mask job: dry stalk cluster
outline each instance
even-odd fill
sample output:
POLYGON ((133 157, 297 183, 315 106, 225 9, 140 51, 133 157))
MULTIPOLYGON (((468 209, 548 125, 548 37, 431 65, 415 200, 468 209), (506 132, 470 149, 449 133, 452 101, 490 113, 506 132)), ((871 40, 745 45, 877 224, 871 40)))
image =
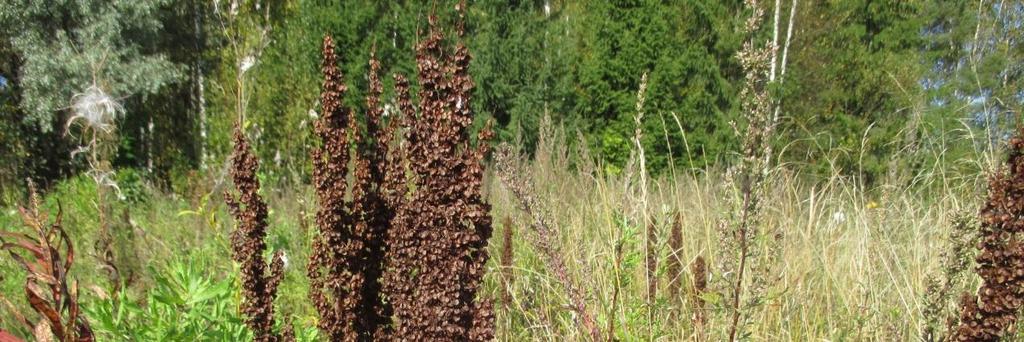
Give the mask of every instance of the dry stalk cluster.
POLYGON ((683 226, 681 213, 675 213, 668 241, 669 253, 666 263, 669 285, 669 293, 672 303, 676 307, 674 314, 678 316, 684 312, 683 299, 685 298, 689 305, 690 321, 696 338, 701 341, 705 335, 705 326, 707 319, 707 304, 704 298, 705 294, 708 290, 708 269, 705 259, 699 255, 689 265, 689 278, 684 274, 686 265, 682 258, 683 250, 683 226))
POLYGON ((1009 153, 1006 170, 999 172, 990 179, 988 200, 980 211, 981 226, 978 233, 980 254, 976 257, 977 267, 976 271, 983 281, 975 295, 964 294, 960 315, 960 324, 949 334, 952 341, 997 341, 1014 329, 1024 300, 1024 244, 1021 240, 1024 230, 1024 177, 1024 131, 1020 131, 1009 143, 1009 153))
MULTIPOLYGON (((720 277, 718 287, 728 292, 726 311, 729 315, 727 340, 734 341, 741 337, 746 318, 743 313, 744 309, 759 303, 778 272, 772 270, 774 260, 779 257, 781 242, 781 232, 762 229, 759 225, 761 202, 766 188, 765 182, 770 172, 771 147, 769 141, 776 129, 776 120, 772 112, 772 103, 767 88, 772 79, 776 51, 775 44, 761 44, 754 38, 749 38, 737 56, 745 74, 744 84, 740 94, 744 126, 734 125, 734 129, 742 138, 741 161, 727 172, 728 180, 737 191, 731 222, 721 222, 720 228, 724 245, 719 248, 722 254, 717 256, 720 277), (764 239, 757 238, 759 234, 767 234, 764 239), (759 245, 756 241, 766 241, 759 245)), ((745 24, 745 33, 755 38, 765 13, 756 0, 746 0, 745 5, 752 12, 745 24)))
MULTIPOLYGON (((380 275, 368 277, 367 272, 381 267, 382 252, 380 248, 381 235, 372 233, 384 228, 378 225, 370 226, 363 210, 377 190, 369 180, 368 162, 357 153, 355 162, 356 172, 352 200, 346 200, 352 137, 358 137, 356 123, 349 110, 342 105, 342 98, 347 89, 343 81, 343 76, 337 68, 333 41, 327 36, 324 40, 322 70, 324 77, 321 96, 321 116, 315 125, 315 132, 321 140, 322 146, 312 152, 314 184, 320 207, 316 215, 319 234, 314 241, 307 271, 310 279, 310 297, 320 316, 319 327, 331 340, 340 341, 371 340, 383 322, 380 309, 379 286, 374 286, 380 275)), ((378 83, 375 64, 371 62, 371 83, 378 83)), ((370 98, 380 96, 372 88, 370 98)), ((377 110, 371 109, 369 115, 379 115, 377 110)))
POLYGON ((474 117, 469 105, 474 85, 468 74, 470 55, 461 42, 451 52, 432 18, 430 33, 417 47, 419 106, 413 106, 407 79, 396 75, 395 90, 399 113, 384 126, 378 61, 370 59, 370 92, 367 99, 366 136, 361 138, 355 115, 341 104, 346 88, 336 62, 333 43, 329 37, 324 40, 322 115, 315 127, 323 145, 313 152, 314 184, 320 205, 316 220, 319 227, 307 271, 311 281, 310 297, 320 315, 319 328, 333 341, 378 341, 491 340, 494 336, 493 304, 489 300, 477 298, 488 258, 485 247, 492 232, 490 207, 482 198, 483 163, 491 134, 489 128, 482 131, 475 146, 471 145, 469 129, 474 117), (402 141, 394 141, 399 131, 405 132, 402 141))
POLYGON ((668 279, 668 283, 669 295, 675 305, 681 309, 681 296, 685 288, 684 283, 684 263, 682 259, 683 247, 682 219, 680 212, 674 215, 673 223, 670 229, 668 243, 669 251, 666 260, 666 268, 668 279))
POLYGON ((481 131, 475 148, 470 143, 469 128, 474 118, 469 105, 474 85, 468 74, 470 56, 467 47, 459 41, 454 52, 447 51, 443 43, 444 38, 431 19, 431 33, 417 46, 417 61, 420 90, 418 114, 411 112, 402 113, 406 121, 404 154, 409 170, 411 190, 398 206, 388 234, 387 267, 384 274, 386 292, 394 310, 395 321, 394 338, 401 340, 463 340, 480 341, 494 339, 494 307, 490 300, 477 300, 476 295, 481 286, 488 254, 485 248, 493 230, 490 206, 482 198, 483 161, 489 149, 487 142, 493 135, 488 127, 481 131))
POLYGON ((263 342, 292 341, 294 337, 291 328, 287 324, 282 334, 274 333, 274 312, 273 301, 276 296, 278 286, 283 277, 283 261, 280 252, 276 253, 270 263, 264 260, 263 254, 267 248, 266 242, 268 209, 266 204, 259 193, 260 184, 256 174, 258 162, 246 139, 239 123, 234 132, 234 148, 231 160, 231 175, 240 198, 236 199, 231 195, 225 192, 225 198, 230 211, 237 223, 237 227, 231 235, 232 259, 240 265, 242 295, 241 310, 247 324, 254 334, 254 340, 263 342))
POLYGON ((75 258, 72 242, 62 225, 62 214, 59 209, 55 219, 51 224, 46 213, 40 212, 40 203, 30 182, 30 207, 20 209, 23 223, 32 230, 33 235, 0 231, 0 249, 9 252, 13 260, 27 272, 24 288, 29 305, 41 318, 37 321, 33 321, 13 307, 8 300, 0 296, 14 317, 8 317, 34 332, 37 341, 83 342, 94 341, 94 335, 79 306, 77 282, 69 279, 68 274, 75 258))

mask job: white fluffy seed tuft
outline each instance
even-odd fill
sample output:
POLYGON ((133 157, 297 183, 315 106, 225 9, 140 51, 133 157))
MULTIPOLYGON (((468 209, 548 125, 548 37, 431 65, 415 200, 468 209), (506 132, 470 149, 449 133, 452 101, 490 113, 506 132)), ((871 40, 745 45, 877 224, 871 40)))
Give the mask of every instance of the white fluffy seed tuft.
POLYGON ((82 121, 85 126, 99 131, 108 132, 114 127, 114 121, 125 111, 119 102, 95 84, 88 87, 84 92, 77 94, 72 97, 72 116, 68 122, 68 126, 77 121, 82 121))

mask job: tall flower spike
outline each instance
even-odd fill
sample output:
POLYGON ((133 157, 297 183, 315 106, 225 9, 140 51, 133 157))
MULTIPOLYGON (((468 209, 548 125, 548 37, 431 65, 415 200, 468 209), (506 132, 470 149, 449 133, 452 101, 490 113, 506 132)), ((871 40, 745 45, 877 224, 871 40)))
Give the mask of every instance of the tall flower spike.
POLYGON ((361 324, 357 324, 356 309, 361 301, 362 278, 348 271, 347 267, 356 261, 355 252, 362 248, 360 242, 352 235, 353 221, 346 199, 348 167, 350 156, 349 130, 352 126, 350 112, 342 103, 342 98, 347 89, 343 81, 343 76, 338 68, 332 38, 324 37, 322 73, 324 77, 321 95, 321 118, 315 123, 314 130, 322 145, 312 151, 313 176, 314 185, 319 204, 316 220, 319 231, 313 242, 307 273, 310 280, 310 299, 320 315, 318 326, 331 341, 356 341, 360 335, 358 330, 361 324))
POLYGON ((224 195, 231 213, 237 222, 237 228, 231 233, 232 258, 240 264, 242 291, 241 311, 245 316, 246 323, 254 334, 254 341, 267 342, 287 341, 284 337, 273 332, 274 320, 273 300, 283 275, 283 261, 280 252, 275 254, 269 266, 262 256, 266 250, 267 220, 268 212, 266 204, 258 193, 260 185, 256 173, 258 163, 238 123, 235 128, 231 172, 234 183, 239 196, 237 200, 228 193, 224 195))
MULTIPOLYGON (((441 33, 432 24, 430 34, 417 46, 417 60, 420 88, 419 116, 406 114, 406 153, 414 190, 401 202, 388 235, 387 268, 385 275, 385 289, 394 310, 395 324, 393 338, 397 340, 464 340, 477 341, 493 339, 493 306, 490 301, 476 298, 488 257, 485 248, 492 231, 489 207, 482 199, 481 190, 483 172, 482 159, 488 149, 485 142, 491 134, 485 129, 476 148, 471 148, 468 128, 472 121, 472 112, 469 107, 472 82, 466 72, 470 56, 463 46, 453 54, 446 54, 441 33)), ((405 113, 404 98, 399 87, 400 106, 405 113)))
POLYGON ((977 272, 983 281, 976 295, 964 295, 959 326, 951 333, 953 341, 996 341, 1003 337, 1016 323, 1024 298, 1024 244, 1021 240, 1024 232, 1024 200, 1024 152, 1024 129, 1008 143, 1010 150, 1007 163, 1007 169, 991 178, 989 186, 989 198, 979 214, 982 222, 980 231, 981 239, 979 246, 981 252, 977 257, 977 272))
MULTIPOLYGON (((366 99, 367 109, 367 139, 356 139, 360 144, 360 153, 356 162, 355 188, 353 190, 352 215, 356 220, 354 234, 363 247, 355 252, 355 262, 349 265, 350 272, 362 276, 362 283, 358 287, 360 302, 357 308, 358 325, 362 336, 379 338, 387 331, 386 326, 391 314, 390 307, 382 300, 381 287, 385 246, 384 239, 394 212, 386 203, 384 183, 389 139, 387 130, 381 128, 383 110, 380 106, 380 99, 383 89, 379 76, 380 66, 373 52, 371 53, 369 78, 370 88, 366 99)), ((350 127, 356 132, 354 120, 350 120, 350 127)))
POLYGON ((372 341, 384 339, 389 334, 391 309, 381 293, 385 243, 384 239, 394 213, 392 202, 397 201, 401 180, 387 181, 390 174, 400 173, 388 163, 396 158, 389 154, 389 147, 397 122, 382 129, 383 110, 380 106, 382 87, 379 77, 379 64, 373 55, 370 61, 370 88, 367 99, 367 138, 359 137, 357 123, 349 110, 341 105, 341 98, 346 90, 337 67, 332 40, 328 36, 324 41, 322 108, 324 115, 316 124, 316 132, 323 146, 313 151, 314 178, 320 209, 317 216, 319 235, 315 240, 308 270, 311 286, 310 296, 320 315, 319 327, 333 341, 372 341), (347 174, 354 172, 352 184, 348 184, 347 174), (351 191, 351 199, 346 201, 346 189, 351 191), (349 149, 354 145, 356 153, 352 154, 349 149), (354 170, 348 170, 351 160, 354 170))

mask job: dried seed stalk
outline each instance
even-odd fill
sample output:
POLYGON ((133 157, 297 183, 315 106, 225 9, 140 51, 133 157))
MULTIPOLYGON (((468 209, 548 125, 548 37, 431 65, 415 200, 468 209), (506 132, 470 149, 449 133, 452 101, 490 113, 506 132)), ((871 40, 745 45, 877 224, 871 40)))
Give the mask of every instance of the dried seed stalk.
POLYGON ((676 213, 670 232, 668 243, 670 249, 668 259, 666 260, 670 295, 672 302, 678 306, 681 300, 684 279, 683 275, 682 246, 683 241, 681 215, 680 213, 676 213))
POLYGON ((703 296, 707 291, 707 268, 705 260, 699 255, 691 266, 691 273, 692 281, 689 300, 691 304, 692 315, 691 322, 694 328, 698 341, 703 341, 705 336, 704 334, 706 321, 706 303, 703 296))
POLYGON ((1015 324, 1024 299, 1024 244, 1021 240, 1024 232, 1024 220, 1019 219, 1024 215, 1024 164, 1024 131, 1020 131, 1009 143, 1009 153, 1006 170, 998 173, 991 178, 989 185, 989 198, 979 214, 981 220, 979 254, 975 259, 978 265, 977 272, 983 282, 975 295, 964 294, 959 325, 950 335, 952 341, 995 341, 1001 339, 1015 324))
POLYGON ((494 316, 490 301, 476 299, 488 256, 485 248, 492 231, 490 209, 481 196, 484 159, 491 130, 483 130, 475 147, 470 144, 468 129, 474 117, 469 105, 473 84, 468 75, 469 53, 462 43, 448 54, 432 17, 430 36, 416 48, 420 87, 420 108, 413 107, 407 79, 397 75, 395 79, 399 114, 384 125, 378 62, 371 57, 366 121, 367 137, 359 137, 356 121, 340 101, 346 89, 336 65, 333 44, 329 37, 324 40, 322 115, 315 128, 323 146, 313 151, 314 182, 320 205, 317 220, 320 235, 315 239, 308 269, 311 285, 310 297, 321 316, 319 327, 332 341, 414 340, 492 340, 494 316), (404 129, 404 142, 394 143, 398 129, 404 129), (348 173, 355 173, 351 184, 347 184, 348 173))
POLYGON ((502 236, 502 252, 500 260, 502 296, 502 301, 506 309, 511 307, 512 303, 512 286, 513 276, 512 272, 514 263, 513 234, 513 226, 511 217, 506 216, 504 220, 504 228, 502 236))
POLYGON ((323 46, 323 61, 322 70, 324 77, 321 95, 321 118, 315 123, 315 132, 321 140, 321 146, 312 152, 314 184, 320 207, 316 219, 319 230, 313 245, 307 272, 310 279, 310 297, 320 316, 318 327, 333 341, 371 341, 384 337, 391 308, 382 300, 380 279, 383 271, 384 238, 393 210, 387 206, 387 198, 382 194, 386 168, 387 147, 393 128, 381 129, 380 120, 383 112, 380 106, 381 84, 378 76, 379 64, 371 55, 370 90, 367 99, 367 129, 371 139, 359 139, 357 123, 350 110, 342 105, 342 97, 347 90, 337 63, 332 39, 325 36, 323 46), (354 171, 354 182, 349 185, 347 177, 350 171, 354 171), (346 200, 346 192, 351 188, 352 200, 346 200), (357 154, 350 153, 354 144, 357 154))
POLYGON ((322 145, 312 151, 313 182, 319 206, 316 216, 318 235, 313 241, 307 272, 310 282, 309 296, 320 317, 318 327, 332 341, 353 341, 359 335, 351 323, 356 321, 354 308, 359 299, 348 298, 355 293, 352 289, 350 275, 344 267, 353 259, 348 242, 354 240, 349 229, 351 219, 347 212, 345 201, 350 150, 348 138, 349 114, 347 108, 343 107, 341 100, 347 89, 343 82, 343 77, 337 68, 333 40, 325 36, 323 44, 323 59, 322 70, 324 77, 321 93, 321 114, 314 127, 314 132, 319 136, 322 145))
POLYGON ((400 106, 405 113, 406 139, 403 155, 407 158, 413 190, 401 201, 388 234, 387 265, 385 272, 385 291, 393 306, 395 322, 393 338, 399 340, 463 340, 480 341, 494 339, 494 318, 492 304, 489 300, 476 299, 488 257, 485 247, 492 232, 490 206, 482 199, 483 159, 489 149, 487 143, 492 134, 489 129, 482 130, 476 147, 471 146, 468 129, 474 117, 469 104, 474 85, 468 75, 469 55, 466 47, 460 42, 453 53, 448 53, 442 44, 443 37, 431 18, 430 34, 417 46, 417 61, 420 86, 418 116, 400 95, 400 106))
MULTIPOLYGON (((729 327, 729 341, 736 341, 744 324, 742 323, 744 302, 757 302, 761 294, 756 291, 748 291, 750 298, 745 298, 745 288, 752 285, 757 289, 767 285, 757 282, 767 277, 762 273, 769 268, 763 266, 758 268, 748 265, 752 261, 751 255, 757 252, 752 245, 756 235, 760 213, 760 205, 765 180, 770 169, 768 164, 772 151, 768 141, 774 133, 776 122, 772 120, 771 109, 771 100, 767 90, 770 61, 776 51, 770 47, 764 47, 756 42, 755 34, 761 23, 764 12, 759 6, 756 0, 745 0, 745 6, 753 12, 745 24, 745 31, 750 37, 736 55, 745 73, 745 81, 740 94, 746 126, 742 132, 742 159, 735 168, 730 169, 727 175, 731 181, 738 185, 741 201, 735 204, 734 222, 723 238, 733 238, 729 245, 736 244, 736 250, 722 248, 724 253, 738 252, 735 263, 735 275, 726 277, 730 284, 729 312, 731 316, 729 327)), ((774 239, 781 240, 781 234, 775 234, 774 239)))
MULTIPOLYGON (((238 200, 225 191, 225 199, 231 213, 237 223, 237 228, 231 233, 232 259, 240 265, 242 292, 241 311, 245 317, 246 323, 254 334, 254 341, 266 342, 287 341, 285 337, 274 332, 274 313, 273 302, 279 284, 283 277, 283 261, 280 252, 276 253, 269 264, 264 259, 263 255, 266 249, 267 221, 268 212, 266 204, 258 192, 260 185, 256 173, 258 162, 246 139, 239 123, 235 128, 231 172, 234 184, 239 196, 238 200)), ((290 328, 285 328, 284 336, 290 336, 290 328)))
MULTIPOLYGON (((24 224, 33 230, 34 235, 0 231, 0 250, 6 250, 16 262, 28 273, 24 287, 28 302, 33 310, 42 317, 42 325, 37 325, 15 310, 14 318, 30 330, 47 335, 45 331, 37 331, 36 327, 48 326, 53 338, 63 342, 82 342, 94 340, 94 335, 79 306, 77 282, 69 280, 67 276, 74 259, 74 249, 71 240, 62 226, 62 212, 58 209, 55 220, 49 224, 48 214, 40 212, 40 204, 34 188, 30 182, 30 207, 20 209, 24 224)), ((8 302, 0 296, 4 303, 8 302)))
MULTIPOLYGON (((537 234, 533 241, 541 252, 548 269, 553 273, 565 290, 571 303, 571 307, 576 313, 577 323, 581 324, 590 335, 591 341, 601 341, 601 334, 592 315, 588 310, 582 291, 573 281, 569 275, 562 253, 556 250, 552 243, 556 236, 547 220, 530 187, 529 182, 523 177, 523 172, 513 165, 513 158, 511 148, 506 145, 499 146, 495 161, 497 172, 503 183, 513 194, 518 201, 520 209, 526 212, 534 221, 532 226, 537 234)), ((612 334, 613 330, 607 333, 612 334)))

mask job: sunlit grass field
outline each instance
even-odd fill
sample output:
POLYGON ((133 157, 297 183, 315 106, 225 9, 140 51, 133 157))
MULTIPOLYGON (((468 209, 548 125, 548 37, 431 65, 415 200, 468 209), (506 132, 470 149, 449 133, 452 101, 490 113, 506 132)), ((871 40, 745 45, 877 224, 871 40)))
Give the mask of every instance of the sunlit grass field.
MULTIPOLYGON (((770 239, 756 239, 747 292, 759 299, 742 308, 741 336, 758 341, 920 340, 927 322, 939 322, 942 333, 962 291, 974 291, 978 281, 973 274, 951 281, 950 290, 930 303, 928 288, 946 277, 942 255, 964 241, 950 237, 957 217, 974 217, 985 193, 986 176, 982 173, 948 173, 938 168, 929 171, 907 170, 867 189, 855 176, 811 177, 783 164, 769 174, 757 226, 770 239), (941 308, 928 313, 929 304, 941 308)), ((548 134, 532 157, 521 159, 519 169, 526 174, 542 207, 540 211, 554 226, 553 246, 567 262, 569 275, 602 329, 611 329, 619 341, 679 341, 699 339, 698 329, 711 341, 726 339, 728 326, 721 265, 736 257, 721 229, 731 222, 738 190, 723 171, 668 170, 646 177, 646 187, 641 187, 638 168, 631 166, 613 173, 560 134, 548 134), (694 323, 695 306, 689 265, 700 256, 709 264, 709 290, 698 297, 707 302, 707 321, 700 330, 694 323), (648 258, 656 260, 654 299, 648 300, 648 258), (676 251, 668 243, 677 216, 683 241, 676 251), (649 236, 643 217, 649 217, 654 234, 649 236), (680 262, 682 273, 672 274, 672 262, 680 262), (676 284, 684 290, 676 295, 669 289, 676 284)), ((237 311, 238 297, 236 267, 230 258, 228 236, 235 225, 222 202, 226 176, 212 171, 173 192, 159 191, 142 181, 123 181, 112 219, 120 276, 130 280, 125 291, 114 296, 107 275, 109 271, 93 251, 98 223, 94 182, 84 176, 65 181, 45 195, 46 206, 55 214, 60 207, 65 226, 76 243, 74 274, 87 314, 102 340, 123 340, 157 336, 222 340, 246 335, 237 311)), ((563 286, 549 270, 535 246, 537 231, 493 172, 488 172, 487 194, 497 226, 489 245, 491 255, 485 293, 496 300, 498 339, 509 341, 542 340, 585 340, 587 332, 576 321, 563 286), (503 266, 504 232, 511 228, 512 266, 503 266)), ((263 191, 271 206, 268 249, 286 252, 286 274, 277 301, 280 316, 296 325, 303 339, 315 339, 316 315, 307 298, 306 264, 315 227, 312 216, 317 207, 310 186, 270 184, 263 191)), ((23 296, 23 273, 10 258, 0 258, 0 291, 8 304, 0 308, 0 317, 13 317, 11 307, 28 312, 23 296)), ((5 229, 22 230, 16 208, 5 208, 0 222, 5 229)), ((4 318, 0 328, 30 335, 12 320, 4 318)), ((987 169, 997 157, 981 155, 972 163, 987 169)))

